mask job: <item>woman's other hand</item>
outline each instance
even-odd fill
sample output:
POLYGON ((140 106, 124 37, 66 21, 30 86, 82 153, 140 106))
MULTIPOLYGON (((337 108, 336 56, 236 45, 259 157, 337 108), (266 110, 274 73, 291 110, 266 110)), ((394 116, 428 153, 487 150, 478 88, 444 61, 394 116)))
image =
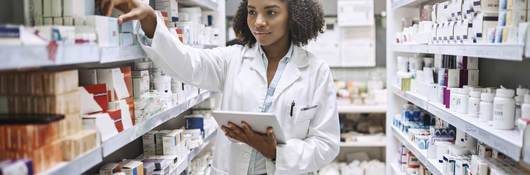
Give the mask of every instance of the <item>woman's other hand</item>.
POLYGON ((254 132, 251 128, 246 122, 242 122, 243 129, 234 124, 229 122, 227 127, 222 125, 222 130, 224 131, 226 136, 245 143, 258 151, 264 156, 274 161, 276 157, 276 140, 273 133, 273 128, 269 127, 266 134, 262 134, 260 133, 254 132))

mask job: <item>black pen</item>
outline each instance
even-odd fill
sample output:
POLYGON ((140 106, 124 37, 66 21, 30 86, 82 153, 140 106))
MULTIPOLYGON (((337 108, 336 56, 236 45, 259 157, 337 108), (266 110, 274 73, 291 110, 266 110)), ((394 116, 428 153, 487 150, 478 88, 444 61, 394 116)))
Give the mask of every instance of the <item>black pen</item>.
POLYGON ((293 115, 293 111, 295 104, 294 100, 291 104, 290 114, 291 118, 293 115))

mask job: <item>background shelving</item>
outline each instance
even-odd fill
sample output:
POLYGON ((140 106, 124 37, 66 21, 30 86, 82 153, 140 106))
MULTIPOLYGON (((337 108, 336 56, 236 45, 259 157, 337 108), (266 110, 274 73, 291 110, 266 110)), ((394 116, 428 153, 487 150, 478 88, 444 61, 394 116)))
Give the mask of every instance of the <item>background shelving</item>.
POLYGON ((412 7, 417 6, 423 3, 431 1, 429 0, 397 0, 398 1, 394 0, 395 2, 390 3, 393 4, 390 6, 394 9, 404 7, 412 7))
POLYGON ((344 114, 363 113, 385 113, 386 111, 386 105, 338 105, 338 109, 339 113, 344 114))
POLYGON ((393 44, 393 51, 399 52, 416 53, 438 54, 455 55, 462 55, 474 57, 489 58, 501 60, 514 61, 523 61, 524 48, 525 49, 523 45, 513 44, 465 44, 443 45, 437 45, 415 44, 393 44))
POLYGON ((215 2, 211 0, 180 0, 179 3, 180 4, 187 6, 196 6, 200 7, 205 10, 217 10, 218 4, 215 2))
POLYGON ((434 104, 426 100, 422 97, 413 93, 400 91, 397 87, 393 87, 393 93, 402 98, 413 103, 417 106, 448 122, 452 125, 463 130, 468 134, 474 137, 508 156, 516 161, 520 160, 522 146, 522 137, 518 130, 501 130, 495 129, 487 124, 488 123, 481 122, 476 118, 471 117, 464 115, 455 113, 450 111, 441 105, 434 104))
POLYGON ((358 148, 367 147, 384 147, 386 146, 386 142, 384 141, 380 141, 376 142, 342 142, 340 143, 340 147, 345 148, 360 147, 358 148))

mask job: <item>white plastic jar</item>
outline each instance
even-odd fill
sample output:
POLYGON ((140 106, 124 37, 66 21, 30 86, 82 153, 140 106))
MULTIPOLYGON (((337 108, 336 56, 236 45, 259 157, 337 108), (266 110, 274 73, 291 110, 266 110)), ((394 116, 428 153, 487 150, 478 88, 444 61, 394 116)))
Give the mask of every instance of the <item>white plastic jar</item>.
POLYGON ((522 118, 530 119, 530 94, 526 94, 524 97, 524 102, 521 107, 521 114, 522 118))
POLYGON ((471 116, 477 118, 478 118, 480 110, 481 95, 481 91, 477 90, 472 90, 474 91, 470 91, 470 98, 469 98, 467 107, 468 107, 467 113, 471 116))
POLYGON ((485 92, 481 94, 481 100, 479 110, 479 120, 487 122, 492 120, 493 112, 493 102, 495 95, 495 93, 487 92, 485 92))
POLYGON ((495 129, 499 129, 508 130, 513 129, 515 124, 515 102, 514 98, 515 92, 513 89, 507 89, 503 87, 499 88, 501 89, 497 89, 496 93, 496 97, 494 98, 493 119, 493 126, 495 129))
POLYGON ((466 88, 453 88, 451 89, 450 102, 450 109, 451 111, 463 114, 467 114, 467 107, 469 96, 468 97, 469 90, 466 88))

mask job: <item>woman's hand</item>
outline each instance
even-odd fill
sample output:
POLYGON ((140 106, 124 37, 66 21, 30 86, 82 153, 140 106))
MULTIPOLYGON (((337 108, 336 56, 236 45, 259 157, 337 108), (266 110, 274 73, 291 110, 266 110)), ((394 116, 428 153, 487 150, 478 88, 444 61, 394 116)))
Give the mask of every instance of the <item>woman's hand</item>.
POLYGON ((116 8, 125 13, 118 17, 118 23, 121 24, 128 21, 135 20, 139 20, 141 24, 143 30, 148 37, 152 38, 156 29, 157 22, 156 18, 156 14, 154 10, 148 5, 143 3, 138 0, 96 0, 96 5, 100 5, 101 13, 107 15, 105 16, 110 16, 113 8, 116 8))
POLYGON ((226 133, 224 134, 229 137, 245 143, 258 151, 264 156, 272 160, 276 160, 276 140, 273 133, 273 129, 269 127, 266 134, 262 134, 254 132, 251 128, 246 122, 242 122, 243 129, 234 124, 229 121, 228 126, 230 127, 222 126, 222 130, 226 133))

